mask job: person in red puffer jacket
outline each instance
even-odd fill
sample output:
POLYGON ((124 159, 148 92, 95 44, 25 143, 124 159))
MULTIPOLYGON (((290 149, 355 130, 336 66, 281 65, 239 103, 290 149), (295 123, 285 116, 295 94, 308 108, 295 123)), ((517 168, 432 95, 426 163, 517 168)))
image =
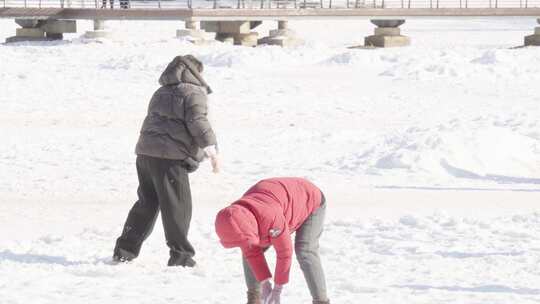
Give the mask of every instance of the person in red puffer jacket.
POLYGON ((248 304, 280 304, 280 295, 284 285, 288 283, 293 251, 291 234, 296 231, 294 246, 297 259, 303 272, 312 297, 314 304, 328 304, 325 278, 319 255, 319 239, 322 233, 326 208, 326 204, 324 196, 320 189, 306 179, 291 177, 265 179, 252 186, 241 198, 229 206, 221 210, 216 217, 215 227, 221 243, 226 248, 238 247, 242 249, 244 270, 248 293, 248 304), (277 259, 274 278, 275 284, 274 288, 269 280, 272 276, 264 255, 265 250, 272 246, 275 250, 277 259))

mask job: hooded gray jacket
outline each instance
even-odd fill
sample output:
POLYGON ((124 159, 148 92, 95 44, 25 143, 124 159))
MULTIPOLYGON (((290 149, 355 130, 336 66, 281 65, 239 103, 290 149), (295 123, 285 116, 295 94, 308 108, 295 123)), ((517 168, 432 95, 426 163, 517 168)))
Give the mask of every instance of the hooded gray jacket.
POLYGON ((212 145, 217 145, 215 134, 207 118, 207 94, 212 92, 209 87, 202 78, 195 66, 189 60, 179 55, 170 63, 160 77, 159 82, 161 86, 154 94, 150 102, 147 115, 142 126, 139 139, 135 150, 136 154, 175 160, 184 160, 189 170, 194 171, 205 156, 203 148, 212 145))

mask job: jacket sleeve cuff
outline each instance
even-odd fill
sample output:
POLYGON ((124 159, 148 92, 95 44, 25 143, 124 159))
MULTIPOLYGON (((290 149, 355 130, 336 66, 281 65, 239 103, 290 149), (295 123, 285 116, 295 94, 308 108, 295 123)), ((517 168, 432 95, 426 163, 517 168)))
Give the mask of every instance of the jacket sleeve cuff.
POLYGON ((195 136, 195 140, 201 149, 203 149, 209 146, 216 146, 217 142, 216 137, 212 129, 208 129, 205 133, 198 135, 200 136, 195 136))
POLYGON ((287 284, 289 281, 290 268, 292 263, 292 258, 290 257, 286 257, 281 259, 278 258, 276 266, 275 274, 275 278, 274 280, 276 284, 283 285, 287 284))
POLYGON ((265 258, 263 254, 261 254, 256 256, 248 257, 247 258, 248 263, 254 275, 258 282, 260 282, 272 277, 272 276, 265 258))
POLYGON ((217 150, 216 145, 211 145, 209 146, 208 146, 203 149, 208 157, 213 157, 217 155, 218 154, 217 150))

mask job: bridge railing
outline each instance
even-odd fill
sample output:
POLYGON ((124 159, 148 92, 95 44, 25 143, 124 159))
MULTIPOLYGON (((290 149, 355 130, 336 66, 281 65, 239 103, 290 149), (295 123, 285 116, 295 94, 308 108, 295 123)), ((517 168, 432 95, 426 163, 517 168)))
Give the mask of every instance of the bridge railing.
MULTIPOLYGON (((516 0, 511 1, 501 0, 459 0, 455 1, 439 0, 427 0, 423 1, 409 0, 380 0, 376 3, 383 8, 429 8, 433 9, 444 8, 529 8, 540 7, 540 1, 536 0, 516 0)), ((369 4, 375 4, 372 2, 369 4)))
POLYGON ((295 8, 299 9, 326 8, 338 9, 343 8, 356 9, 365 8, 430 8, 434 9, 445 8, 540 8, 540 0, 0 0, 0 7, 9 8, 76 8, 115 9, 167 9, 194 8, 217 9, 255 9, 262 8, 266 9, 295 8))

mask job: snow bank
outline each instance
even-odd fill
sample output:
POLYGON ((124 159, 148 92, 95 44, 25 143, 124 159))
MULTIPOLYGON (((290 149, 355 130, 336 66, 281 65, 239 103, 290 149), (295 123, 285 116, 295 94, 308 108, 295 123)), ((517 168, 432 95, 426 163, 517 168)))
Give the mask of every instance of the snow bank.
POLYGON ((458 178, 488 180, 492 180, 504 183, 529 183, 536 184, 540 183, 538 151, 540 147, 537 139, 527 134, 520 134, 495 125, 489 126, 484 126, 476 124, 464 124, 457 120, 431 129, 410 128, 402 132, 386 136, 382 144, 371 148, 367 152, 354 153, 337 161, 334 165, 344 170, 358 171, 359 165, 364 164, 363 170, 375 174, 383 174, 390 170, 405 170, 409 173, 420 174, 427 172, 433 175, 442 175, 446 174, 458 178))
MULTIPOLYGON (((285 49, 277 47, 246 48, 217 44, 199 47, 176 39, 162 29, 178 27, 172 22, 111 22, 118 35, 115 39, 92 42, 74 36, 72 42, 28 43, 0 46, 2 56, 0 80, 4 87, 0 101, 3 105, 2 127, 4 161, 0 165, 3 172, 18 178, 0 181, 0 190, 19 193, 30 187, 44 194, 64 195, 65 183, 75 183, 80 191, 99 196, 105 188, 120 195, 137 184, 132 174, 133 150, 147 101, 157 86, 157 78, 171 58, 179 54, 192 53, 201 58, 207 67, 205 75, 215 92, 210 99, 211 116, 218 131, 225 164, 223 175, 228 182, 225 186, 203 166, 199 181, 208 180, 223 192, 233 194, 238 187, 269 175, 302 175, 323 183, 337 179, 347 184, 365 187, 390 186, 416 187, 420 186, 508 188, 536 188, 540 174, 538 102, 540 95, 535 86, 540 76, 540 58, 535 48, 509 49, 501 45, 487 47, 484 40, 475 45, 465 37, 481 33, 493 45, 502 38, 519 35, 526 26, 534 27, 534 19, 526 22, 476 22, 478 28, 468 31, 454 23, 426 21, 423 28, 417 20, 404 27, 419 41, 408 48, 377 50, 347 49, 346 41, 361 34, 354 29, 371 30, 369 23, 335 22, 333 31, 340 30, 343 36, 327 37, 328 29, 318 22, 300 22, 291 25, 308 38, 308 45, 299 48, 285 49), (444 25, 456 31, 441 34, 427 29, 440 30, 444 25), (78 174, 72 173, 82 160, 84 167, 78 174), (447 44, 460 35, 462 43, 447 44), (317 32, 329 42, 313 38, 317 32), (442 42, 438 38, 448 34, 448 39, 442 42), (49 182, 51 171, 55 182, 49 182)), ((8 20, 2 20, 4 35, 16 27, 8 20)))

